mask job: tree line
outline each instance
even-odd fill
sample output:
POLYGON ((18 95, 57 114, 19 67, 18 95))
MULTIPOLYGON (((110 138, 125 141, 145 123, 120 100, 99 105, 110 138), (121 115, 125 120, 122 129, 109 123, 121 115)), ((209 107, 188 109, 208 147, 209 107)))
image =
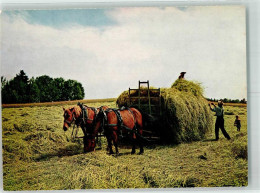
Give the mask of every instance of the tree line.
POLYGON ((18 74, 11 80, 7 81, 5 77, 1 76, 1 80, 2 104, 19 103, 28 103, 41 102, 62 101, 75 100, 79 100, 83 99, 85 94, 84 89, 81 83, 80 83, 75 80, 65 80, 62 78, 52 78, 46 75, 41 76, 34 78, 33 76, 30 80, 23 70, 21 70, 19 74, 18 74))
POLYGON ((229 99, 225 98, 221 99, 217 99, 213 98, 215 99, 209 98, 206 99, 209 101, 211 101, 216 102, 220 100, 224 102, 225 103, 242 103, 246 104, 247 102, 245 98, 241 99, 242 100, 236 99, 229 99))

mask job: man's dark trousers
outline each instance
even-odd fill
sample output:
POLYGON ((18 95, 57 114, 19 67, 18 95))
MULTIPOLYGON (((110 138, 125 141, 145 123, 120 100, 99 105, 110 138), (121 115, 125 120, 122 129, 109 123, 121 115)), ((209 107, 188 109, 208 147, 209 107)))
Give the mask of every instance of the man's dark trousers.
POLYGON ((224 127, 224 120, 223 116, 217 116, 216 122, 215 125, 215 132, 216 140, 220 139, 219 138, 219 128, 220 128, 224 136, 228 139, 230 139, 230 137, 226 131, 224 127))

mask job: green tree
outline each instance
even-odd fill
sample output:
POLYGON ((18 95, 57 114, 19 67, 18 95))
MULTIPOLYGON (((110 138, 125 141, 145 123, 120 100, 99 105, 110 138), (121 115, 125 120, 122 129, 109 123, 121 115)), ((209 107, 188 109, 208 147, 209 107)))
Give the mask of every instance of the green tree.
POLYGON ((75 84, 73 88, 73 96, 74 96, 73 100, 76 100, 83 99, 85 94, 84 92, 84 88, 83 88, 82 84, 76 81, 75 80, 75 84))
POLYGON ((36 83, 35 79, 33 78, 35 77, 32 77, 29 82, 28 95, 28 102, 40 102, 40 91, 37 84, 36 83))
POLYGON ((63 100, 79 100, 84 98, 85 93, 84 92, 84 88, 83 90, 82 84, 74 80, 70 80, 70 79, 66 81, 65 81, 64 85, 63 96, 63 100))
POLYGON ((3 76, 1 76, 1 89, 3 89, 7 83, 7 81, 5 77, 3 76))
POLYGON ((27 95, 28 89, 28 85, 29 79, 28 77, 22 69, 19 74, 16 75, 12 81, 10 81, 11 88, 15 90, 16 91, 18 100, 16 102, 20 103, 24 103, 28 102, 28 93, 27 95))
POLYGON ((62 78, 56 78, 54 79, 46 75, 34 78, 33 76, 30 80, 23 70, 18 74, 12 79, 8 82, 2 75, 1 80, 2 103, 15 103, 38 102, 43 102, 71 100, 84 99, 84 89, 82 86, 82 84, 74 80, 68 80, 66 81, 62 78))
POLYGON ((27 95, 28 89, 28 83, 29 79, 28 77, 22 69, 20 72, 20 73, 15 76, 12 80, 8 81, 7 82, 5 78, 1 78, 2 83, 3 83, 1 88, 2 90, 2 102, 5 103, 23 103, 28 102, 28 93, 27 95))
POLYGON ((242 103, 246 103, 246 99, 244 98, 240 101, 242 103))
POLYGON ((52 100, 53 96, 53 79, 50 77, 46 75, 42 75, 44 76, 37 77, 35 80, 36 84, 37 84, 38 88, 40 91, 40 102, 49 102, 54 100, 52 100))
POLYGON ((63 99, 63 92, 65 80, 62 78, 56 78, 53 80, 53 84, 52 97, 53 101, 62 101, 63 99))

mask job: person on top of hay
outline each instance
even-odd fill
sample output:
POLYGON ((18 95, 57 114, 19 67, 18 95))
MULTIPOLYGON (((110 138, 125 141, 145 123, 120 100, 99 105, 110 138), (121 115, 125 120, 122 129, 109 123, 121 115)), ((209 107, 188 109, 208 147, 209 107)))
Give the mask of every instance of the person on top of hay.
POLYGON ((219 128, 220 128, 224 136, 229 140, 231 139, 229 135, 226 131, 224 127, 224 112, 223 103, 222 101, 218 101, 218 106, 217 106, 213 103, 209 104, 209 106, 211 110, 212 111, 216 113, 215 116, 217 116, 215 126, 215 130, 216 142, 219 138, 219 128), (215 106, 212 109, 211 105, 215 106))
POLYGON ((186 79, 184 77, 186 73, 187 72, 181 72, 178 78, 179 79, 186 79))
POLYGON ((239 117, 240 116, 236 115, 236 120, 235 118, 234 127, 235 125, 237 127, 237 131, 240 131, 241 126, 241 122, 239 117))

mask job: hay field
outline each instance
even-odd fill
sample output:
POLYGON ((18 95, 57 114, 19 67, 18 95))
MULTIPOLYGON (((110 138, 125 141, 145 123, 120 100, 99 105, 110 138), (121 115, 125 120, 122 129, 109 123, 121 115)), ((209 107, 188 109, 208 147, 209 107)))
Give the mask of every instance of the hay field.
MULTIPOLYGON (((196 187, 237 186, 245 186, 248 184, 247 179, 248 163, 247 158, 247 109, 243 106, 225 106, 225 126, 232 139, 228 142, 220 132, 220 141, 212 141, 214 138, 214 133, 207 134, 206 140, 176 145, 146 147, 144 155, 133 155, 129 154, 131 149, 120 147, 119 151, 122 154, 118 157, 107 155, 105 149, 106 143, 104 142, 101 149, 91 153, 83 154, 83 145, 81 141, 72 142, 70 138, 71 130, 65 133, 62 129, 63 121, 63 114, 62 105, 57 105, 53 106, 36 106, 9 108, 2 108, 3 175, 3 180, 4 190, 59 190, 70 189, 145 188, 196 187), (239 133, 233 125, 236 114, 240 115, 242 127, 239 133)), ((87 105, 97 107, 101 105, 116 106, 116 101, 97 101, 86 103, 87 105)), ((65 108, 70 105, 64 103, 65 108)))

